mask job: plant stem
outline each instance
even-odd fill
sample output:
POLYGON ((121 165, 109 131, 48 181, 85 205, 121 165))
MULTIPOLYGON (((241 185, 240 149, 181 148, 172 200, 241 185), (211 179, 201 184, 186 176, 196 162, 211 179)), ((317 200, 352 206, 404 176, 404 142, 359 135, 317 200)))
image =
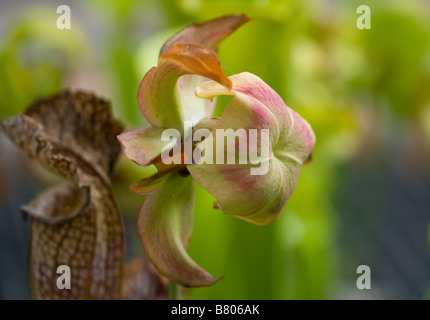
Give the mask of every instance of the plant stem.
POLYGON ((172 281, 169 281, 168 292, 168 299, 171 300, 180 300, 181 298, 181 293, 180 295, 181 286, 176 283, 172 281))

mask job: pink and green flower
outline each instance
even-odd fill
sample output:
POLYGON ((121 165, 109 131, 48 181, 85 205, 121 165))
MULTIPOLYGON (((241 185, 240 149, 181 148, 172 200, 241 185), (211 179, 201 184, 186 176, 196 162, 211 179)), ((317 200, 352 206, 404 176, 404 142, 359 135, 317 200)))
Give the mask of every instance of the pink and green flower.
MULTIPOLYGON (((284 103, 281 97, 262 80, 255 75, 245 72, 228 77, 223 73, 218 55, 215 50, 221 41, 249 19, 246 15, 231 15, 187 27, 166 41, 161 50, 158 65, 146 73, 139 87, 138 100, 141 111, 150 124, 147 128, 125 131, 118 138, 127 157, 141 166, 155 165, 159 172, 133 184, 130 189, 137 194, 148 194, 139 216, 139 230, 146 254, 160 273, 178 284, 188 287, 208 286, 219 280, 200 267, 187 255, 186 248, 193 229, 194 193, 194 181, 215 197, 217 207, 225 213, 258 225, 267 225, 278 217, 296 187, 302 166, 309 157, 315 142, 315 135, 310 125, 298 114, 284 103), (219 129, 232 130, 244 129, 248 138, 251 129, 268 129, 269 140, 257 139, 258 150, 264 147, 269 151, 264 157, 260 155, 261 164, 250 161, 243 163, 210 164, 206 163, 198 164, 184 151, 171 155, 182 160, 168 164, 163 163, 161 155, 169 142, 162 141, 161 136, 166 129, 177 129, 182 136, 176 143, 181 146, 193 133, 184 131, 183 121, 189 121, 197 128, 209 129, 215 138, 219 129), (212 118, 216 99, 219 95, 232 95, 233 99, 219 118, 212 118), (257 169, 263 164, 269 167, 266 174, 251 175, 251 168, 257 169)), ((215 139, 205 139, 191 144, 193 149, 210 150, 209 145, 215 139)))

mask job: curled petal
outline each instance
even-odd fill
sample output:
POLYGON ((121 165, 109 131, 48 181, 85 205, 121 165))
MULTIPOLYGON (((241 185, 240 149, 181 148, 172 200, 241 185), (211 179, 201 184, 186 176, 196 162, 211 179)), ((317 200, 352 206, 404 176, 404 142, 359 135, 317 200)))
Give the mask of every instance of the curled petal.
POLYGON ((244 14, 239 15, 229 15, 217 18, 206 22, 189 25, 177 33, 166 41, 160 51, 160 55, 164 53, 172 46, 179 43, 191 43, 200 45, 209 49, 215 50, 220 42, 242 25, 251 19, 244 14))
MULTIPOLYGON (((238 163, 238 155, 240 138, 226 143, 225 147, 217 152, 225 153, 225 158, 234 151, 235 155, 235 164, 197 164, 186 166, 198 184, 215 196, 218 206, 226 213, 259 225, 266 225, 278 217, 287 201, 290 197, 297 183, 301 167, 309 155, 313 147, 315 140, 314 134, 308 123, 296 113, 285 105, 281 98, 270 87, 257 77, 248 73, 242 73, 230 77, 233 87, 229 89, 213 81, 208 82, 197 88, 196 93, 200 98, 210 98, 223 94, 234 94, 234 98, 224 111, 218 125, 212 132, 213 139, 207 139, 196 147, 207 152, 213 150, 214 154, 220 146, 216 144, 218 134, 217 129, 244 130, 248 153, 247 163, 238 163), (268 147, 266 157, 261 153, 260 164, 252 163, 249 152, 252 145, 261 151, 268 147), (250 139, 250 129, 258 129, 256 141, 250 139), (268 138, 264 141, 262 134, 263 129, 269 130, 268 138), (251 174, 256 167, 264 169, 258 174, 251 174)), ((215 154, 211 158, 217 159, 215 154)))
MULTIPOLYGON (((160 55, 164 54, 174 45, 182 43, 199 45, 208 49, 216 50, 219 43, 223 40, 243 24, 250 20, 245 14, 240 15, 229 15, 217 18, 206 22, 189 25, 177 33, 166 41, 160 51, 160 55)), ((179 77, 177 84, 177 93, 181 104, 183 108, 183 120, 187 120, 192 121, 193 125, 197 123, 202 118, 211 116, 215 107, 216 98, 210 101, 197 98, 194 93, 194 88, 210 79, 194 74, 190 74, 179 77)))
POLYGON ((232 86, 229 79, 223 74, 218 56, 215 51, 219 43, 244 23, 250 20, 246 15, 229 15, 198 24, 190 25, 167 40, 161 49, 158 66, 149 70, 144 77, 139 87, 138 94, 138 101, 142 112, 148 121, 154 126, 173 128, 183 131, 183 121, 191 121, 194 126, 202 117, 211 117, 215 104, 215 100, 208 101, 196 98, 194 91, 195 87, 208 80, 212 79, 228 87, 232 86))
MULTIPOLYGON (((181 133, 183 130, 183 121, 191 118, 191 115, 186 115, 178 97, 177 81, 183 75, 189 74, 202 76, 216 81, 228 87, 231 87, 231 82, 224 74, 222 70, 218 55, 212 50, 193 44, 177 44, 160 56, 158 66, 151 69, 146 73, 139 87, 138 94, 138 100, 141 110, 148 121, 154 126, 178 129, 181 133)), ((204 105, 202 100, 202 109, 204 109, 204 105)))
POLYGON ((201 98, 207 99, 211 99, 219 95, 234 95, 243 94, 255 101, 258 101, 265 107, 262 109, 251 107, 251 110, 260 116, 264 114, 270 115, 275 119, 277 126, 269 129, 277 136, 276 142, 271 146, 276 147, 276 153, 293 156, 302 164, 306 161, 315 143, 315 135, 310 125, 298 114, 293 110, 287 106, 279 95, 263 81, 257 76, 247 72, 243 72, 229 77, 232 82, 232 88, 230 89, 214 81, 208 81, 196 89, 196 95, 201 98))
POLYGON ((185 249, 192 232, 193 224, 193 216, 194 188, 192 179, 189 177, 185 178, 175 172, 170 174, 160 189, 148 196, 141 210, 138 223, 139 230, 144 248, 148 257, 159 273, 185 287, 194 287, 207 286, 213 284, 219 280, 201 268, 189 257, 185 249))

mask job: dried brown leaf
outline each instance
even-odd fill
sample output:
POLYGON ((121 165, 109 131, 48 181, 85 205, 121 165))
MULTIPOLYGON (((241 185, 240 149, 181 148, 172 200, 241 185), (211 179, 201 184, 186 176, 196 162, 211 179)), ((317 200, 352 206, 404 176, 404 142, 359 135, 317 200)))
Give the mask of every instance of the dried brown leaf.
POLYGON ((121 282, 123 270, 124 250, 124 242, 122 220, 111 190, 109 177, 120 150, 116 137, 122 130, 122 126, 111 117, 109 102, 88 93, 66 91, 52 97, 37 101, 23 114, 2 125, 9 137, 26 152, 29 157, 36 160, 49 170, 60 175, 70 182, 68 184, 47 189, 27 205, 21 208, 24 213, 32 217, 30 256, 30 273, 33 296, 39 299, 117 299, 121 297, 121 282), (68 265, 71 269, 71 289, 57 289, 57 269, 58 265, 68 265))

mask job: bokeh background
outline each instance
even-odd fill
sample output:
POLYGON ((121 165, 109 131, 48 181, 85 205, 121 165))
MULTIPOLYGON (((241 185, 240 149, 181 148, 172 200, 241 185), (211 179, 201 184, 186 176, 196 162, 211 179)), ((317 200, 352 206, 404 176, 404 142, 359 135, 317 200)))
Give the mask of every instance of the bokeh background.
MULTIPOLYGON (((0 121, 22 112, 38 97, 49 95, 67 87, 92 91, 112 101, 114 115, 128 128, 139 128, 147 125, 139 110, 136 99, 137 87, 145 72, 157 63, 158 52, 165 39, 186 25, 230 13, 245 13, 254 18, 221 44, 219 52, 225 73, 229 75, 245 71, 258 75, 281 95, 286 103, 311 123, 317 136, 312 162, 304 167, 297 187, 280 218, 270 226, 258 227, 213 210, 213 199, 205 190, 197 189, 194 232, 188 250, 192 258, 215 276, 225 275, 224 279, 212 287, 187 290, 187 299, 419 299, 430 297, 430 254, 429 245, 430 199, 430 1, 418 0, 339 1, 319 0, 217 0, 186 0, 178 1, 132 0, 120 1, 106 0, 78 1, 0 0, 0 121), (358 290, 356 268, 363 264, 368 265, 372 272, 372 290, 358 290), (63 4, 71 6, 72 30, 58 30, 56 8, 63 4), (363 3, 371 7, 371 30, 358 30, 356 8, 363 3)), ((30 162, 0 132, 0 299, 30 299, 27 270, 27 255, 29 236, 29 221, 23 221, 17 206, 28 201, 55 180, 30 162)), ((143 255, 137 231, 137 214, 145 198, 129 193, 128 185, 144 176, 145 171, 121 156, 113 183, 117 199, 126 223, 128 257, 143 255)), ((218 112, 226 101, 220 99, 218 112)))

